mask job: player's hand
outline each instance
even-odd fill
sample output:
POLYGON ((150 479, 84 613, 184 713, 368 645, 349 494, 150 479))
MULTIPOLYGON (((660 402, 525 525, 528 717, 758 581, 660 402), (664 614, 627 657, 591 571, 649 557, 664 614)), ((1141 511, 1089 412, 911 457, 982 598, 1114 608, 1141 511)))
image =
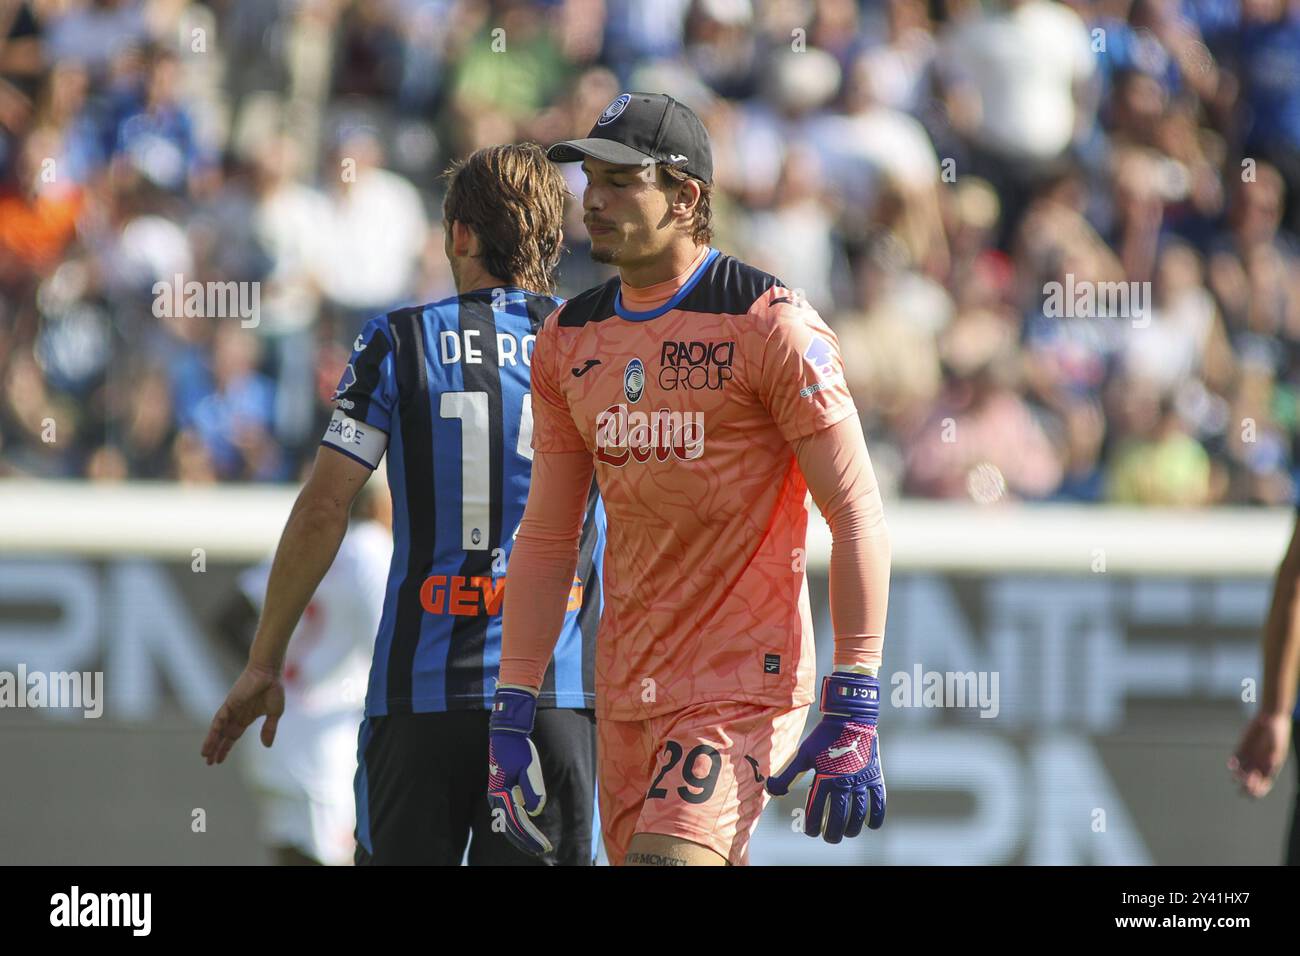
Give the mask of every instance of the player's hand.
POLYGON ((1265 796, 1271 789, 1276 775, 1285 763, 1291 735, 1291 718, 1289 714, 1271 716, 1259 714, 1248 724, 1235 751, 1228 761, 1228 767, 1246 795, 1257 798, 1265 796))
POLYGON ((537 697, 529 689, 507 686, 497 688, 489 725, 489 774, 487 798, 494 818, 503 820, 505 837, 521 851, 531 855, 541 855, 551 851, 552 844, 528 817, 540 814, 545 807, 546 793, 538 753, 529 735, 533 728, 537 697))
POLYGON ((263 746, 270 747, 275 737, 278 721, 284 710, 285 702, 284 690, 278 672, 272 668, 249 663, 235 682, 226 699, 214 717, 200 753, 209 765, 223 762, 233 746, 250 724, 259 717, 266 716, 261 732, 263 746))
POLYGON ((789 765, 765 782, 769 794, 785 795, 796 778, 811 770, 815 771, 805 806, 805 833, 811 837, 821 836, 829 843, 839 843, 843 837, 856 837, 864 825, 876 830, 884 823, 886 794, 881 765, 877 727, 879 704, 879 683, 877 677, 849 672, 835 672, 823 679, 820 708, 824 717, 799 748, 789 765))

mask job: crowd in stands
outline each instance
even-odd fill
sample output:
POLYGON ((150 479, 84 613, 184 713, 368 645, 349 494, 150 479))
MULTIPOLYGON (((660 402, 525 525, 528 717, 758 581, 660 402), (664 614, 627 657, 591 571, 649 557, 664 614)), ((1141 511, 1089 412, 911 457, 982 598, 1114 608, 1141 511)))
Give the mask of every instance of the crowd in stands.
MULTIPOLYGON (((0 0, 0 476, 190 482, 297 481, 314 456, 353 337, 370 316, 455 293, 443 248, 440 175, 450 161, 486 144, 579 137, 622 90, 666 91, 696 109, 710 131, 715 158, 714 244, 796 287, 837 332, 877 473, 891 497, 1177 505, 1285 505, 1295 497, 1300 348, 1300 1, 1277 0, 213 0, 0 0), (256 292, 256 322, 174 308, 184 283, 237 283, 256 292)), ((613 274, 587 257, 579 169, 567 166, 572 202, 558 292, 569 296, 613 274)))

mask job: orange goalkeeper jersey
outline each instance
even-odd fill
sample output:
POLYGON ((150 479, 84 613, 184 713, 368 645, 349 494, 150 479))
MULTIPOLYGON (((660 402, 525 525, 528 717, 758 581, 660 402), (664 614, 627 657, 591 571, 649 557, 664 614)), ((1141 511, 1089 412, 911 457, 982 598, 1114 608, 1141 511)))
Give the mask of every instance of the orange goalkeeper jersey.
POLYGON ((796 706, 812 701, 815 651, 803 560, 810 497, 790 444, 855 414, 834 333, 798 295, 771 276, 711 249, 704 250, 685 274, 644 290, 623 286, 618 277, 574 298, 548 317, 538 335, 532 364, 533 446, 539 453, 586 451, 592 455, 608 518, 604 612, 597 640, 597 716, 641 720, 713 699, 796 706))

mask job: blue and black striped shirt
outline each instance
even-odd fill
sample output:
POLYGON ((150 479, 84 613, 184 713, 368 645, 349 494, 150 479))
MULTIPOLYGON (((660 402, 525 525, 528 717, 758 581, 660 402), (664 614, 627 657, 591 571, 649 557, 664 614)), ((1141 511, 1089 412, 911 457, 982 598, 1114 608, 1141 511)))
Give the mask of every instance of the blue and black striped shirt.
MULTIPOLYGON (((561 300, 515 288, 477 290, 424 306, 396 310, 370 321, 359 335, 335 396, 335 411, 322 443, 375 469, 386 452, 387 476, 393 500, 394 547, 366 700, 367 716, 489 708, 500 661, 501 614, 507 566, 514 534, 523 514, 532 469, 530 365, 536 330, 561 300)), ((539 705, 588 709, 594 706, 594 646, 602 599, 605 514, 593 482, 569 611, 542 689, 539 705)))

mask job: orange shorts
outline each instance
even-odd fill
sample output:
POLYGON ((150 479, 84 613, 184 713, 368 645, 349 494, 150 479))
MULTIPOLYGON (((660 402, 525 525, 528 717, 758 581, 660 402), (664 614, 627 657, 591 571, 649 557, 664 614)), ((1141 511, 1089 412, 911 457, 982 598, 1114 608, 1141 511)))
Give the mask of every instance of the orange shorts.
POLYGON ((769 798, 763 785, 768 775, 783 768, 798 748, 810 704, 784 709, 765 705, 724 701, 695 704, 675 712, 639 721, 597 720, 599 805, 605 848, 611 865, 621 865, 635 833, 670 835, 707 846, 735 865, 747 864, 750 837, 769 798))

